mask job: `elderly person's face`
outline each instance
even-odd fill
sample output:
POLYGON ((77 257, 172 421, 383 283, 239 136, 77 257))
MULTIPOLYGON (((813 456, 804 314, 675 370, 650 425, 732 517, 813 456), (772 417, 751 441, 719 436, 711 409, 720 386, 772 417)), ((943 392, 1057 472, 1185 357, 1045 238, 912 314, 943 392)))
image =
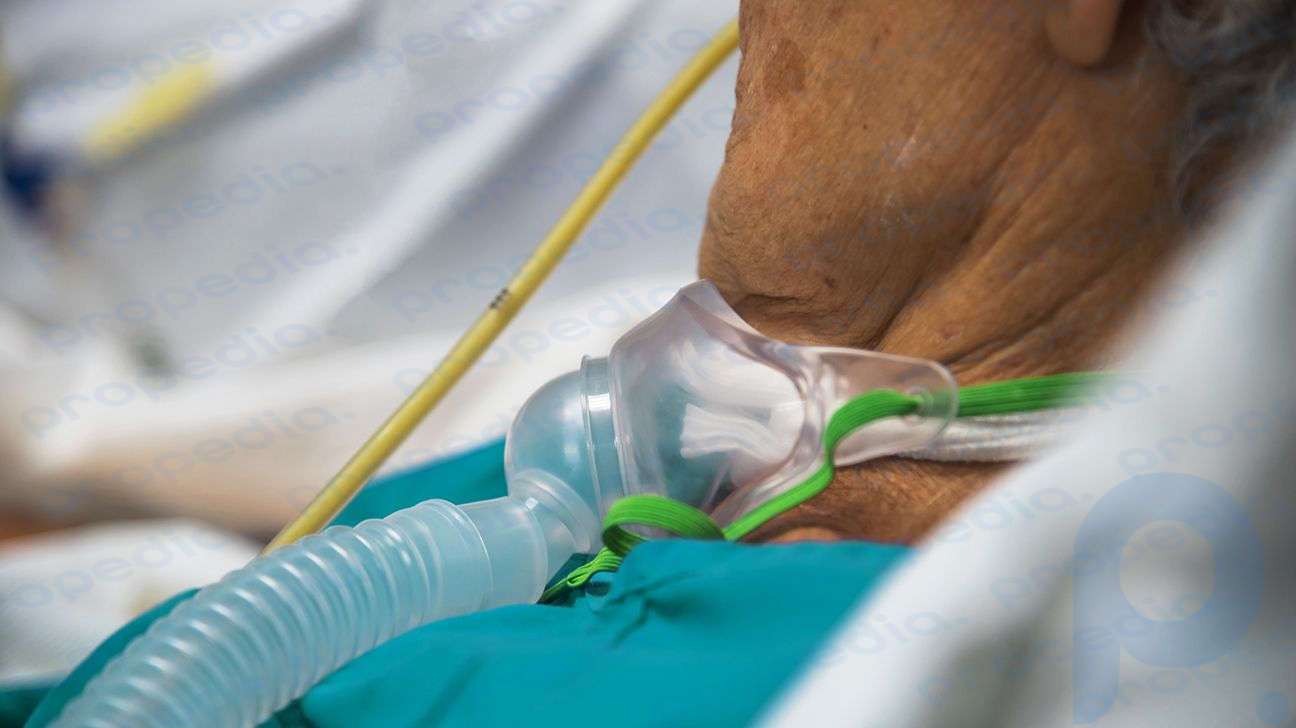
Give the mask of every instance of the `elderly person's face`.
MULTIPOLYGON (((1156 307, 1139 304, 1188 230, 1187 217, 1178 213, 1172 170, 1176 154, 1191 143, 1182 129, 1188 99, 1182 69, 1155 54, 1143 26, 1155 0, 744 0, 737 114, 724 168, 714 190, 699 264, 746 320, 768 335, 787 340, 866 348, 944 361, 963 384, 1096 368, 1117 339, 1156 307)), ((919 537, 959 502, 1002 472, 1008 464, 880 461, 841 471, 829 491, 757 532, 757 539, 851 537, 906 541, 919 537)), ((1216 177, 1228 169, 1217 154, 1198 165, 1216 177)))

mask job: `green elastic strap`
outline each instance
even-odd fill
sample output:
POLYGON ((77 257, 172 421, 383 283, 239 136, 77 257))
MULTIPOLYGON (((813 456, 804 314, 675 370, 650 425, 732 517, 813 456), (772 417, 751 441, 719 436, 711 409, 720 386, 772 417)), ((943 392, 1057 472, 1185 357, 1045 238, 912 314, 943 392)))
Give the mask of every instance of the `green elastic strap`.
MULTIPOLYGON (((549 603, 569 589, 583 586, 596 572, 617 570, 626 554, 647 539, 622 527, 633 524, 658 528, 686 538, 739 540, 776 516, 822 492, 832 480, 834 473, 833 455, 840 441, 859 428, 881 419, 912 414, 922 409, 923 399, 889 390, 877 390, 853 398, 836 411, 830 419, 824 435, 824 461, 818 471, 804 481, 756 508, 723 529, 707 514, 689 505, 659 496, 639 495, 623 498, 611 506, 604 522, 603 542, 607 545, 592 561, 572 571, 568 576, 545 591, 540 601, 549 603)), ((960 390, 957 418, 1026 412, 1077 403, 1092 387, 1114 378, 1112 373, 1097 372, 1054 375, 971 386, 960 390)))
POLYGON ((603 542, 608 550, 620 557, 626 556, 633 547, 646 540, 644 537, 622 528, 622 524, 634 524, 662 529, 681 537, 700 539, 721 539, 727 536, 710 516, 695 508, 678 508, 682 503, 658 496, 636 495, 623 498, 611 505, 604 521, 603 542))

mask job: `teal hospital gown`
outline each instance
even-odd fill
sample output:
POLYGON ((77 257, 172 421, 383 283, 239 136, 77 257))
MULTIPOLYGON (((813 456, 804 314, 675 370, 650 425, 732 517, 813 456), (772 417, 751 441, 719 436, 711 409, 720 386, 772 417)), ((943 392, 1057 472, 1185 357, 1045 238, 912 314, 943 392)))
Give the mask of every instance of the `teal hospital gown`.
MULTIPOLYGON (((672 540, 644 544, 633 551, 616 574, 601 574, 564 606, 517 605, 435 622, 406 634, 345 665, 264 725, 330 728, 567 726, 576 721, 611 720, 621 727, 741 726, 749 723, 813 654, 848 608, 878 583, 881 576, 907 554, 905 547, 865 543, 804 544, 760 547, 718 542, 672 540)), ((350 525, 431 498, 468 502, 505 494, 502 443, 372 484, 346 510, 337 522, 350 525)), ((44 727, 127 642, 194 592, 186 592, 158 606, 116 633, 60 684, 48 692, 26 724, 30 728, 44 727)))

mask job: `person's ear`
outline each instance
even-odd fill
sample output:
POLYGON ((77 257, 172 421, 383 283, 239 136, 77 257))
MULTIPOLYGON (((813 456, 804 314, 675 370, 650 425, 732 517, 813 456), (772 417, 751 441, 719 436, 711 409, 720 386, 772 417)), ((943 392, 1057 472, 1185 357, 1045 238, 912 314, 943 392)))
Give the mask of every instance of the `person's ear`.
POLYGON ((1124 0, 1049 0, 1045 5, 1049 10, 1046 19, 1046 28, 1049 41, 1060 57, 1069 62, 1081 66, 1092 66, 1100 63, 1106 58, 1115 38, 1122 10, 1128 3, 1124 0))

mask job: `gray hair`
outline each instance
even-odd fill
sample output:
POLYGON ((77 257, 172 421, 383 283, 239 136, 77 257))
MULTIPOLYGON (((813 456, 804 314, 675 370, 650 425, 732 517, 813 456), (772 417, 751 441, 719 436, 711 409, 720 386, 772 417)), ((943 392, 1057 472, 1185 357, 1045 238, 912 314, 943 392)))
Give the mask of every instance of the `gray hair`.
MULTIPOLYGON (((1191 3, 1192 9, 1184 9, 1182 0, 1156 0, 1148 17, 1148 32, 1156 49, 1183 74, 1189 91, 1186 119, 1174 125, 1179 132, 1175 140, 1167 140, 1177 151, 1172 172, 1178 199, 1183 200, 1200 179, 1204 159, 1240 145, 1268 142, 1290 117, 1286 105, 1278 100, 1279 90, 1296 81, 1296 32, 1291 21, 1296 10, 1296 0, 1217 0, 1191 3)), ((1296 111, 1296 87, 1290 99, 1296 111)))

